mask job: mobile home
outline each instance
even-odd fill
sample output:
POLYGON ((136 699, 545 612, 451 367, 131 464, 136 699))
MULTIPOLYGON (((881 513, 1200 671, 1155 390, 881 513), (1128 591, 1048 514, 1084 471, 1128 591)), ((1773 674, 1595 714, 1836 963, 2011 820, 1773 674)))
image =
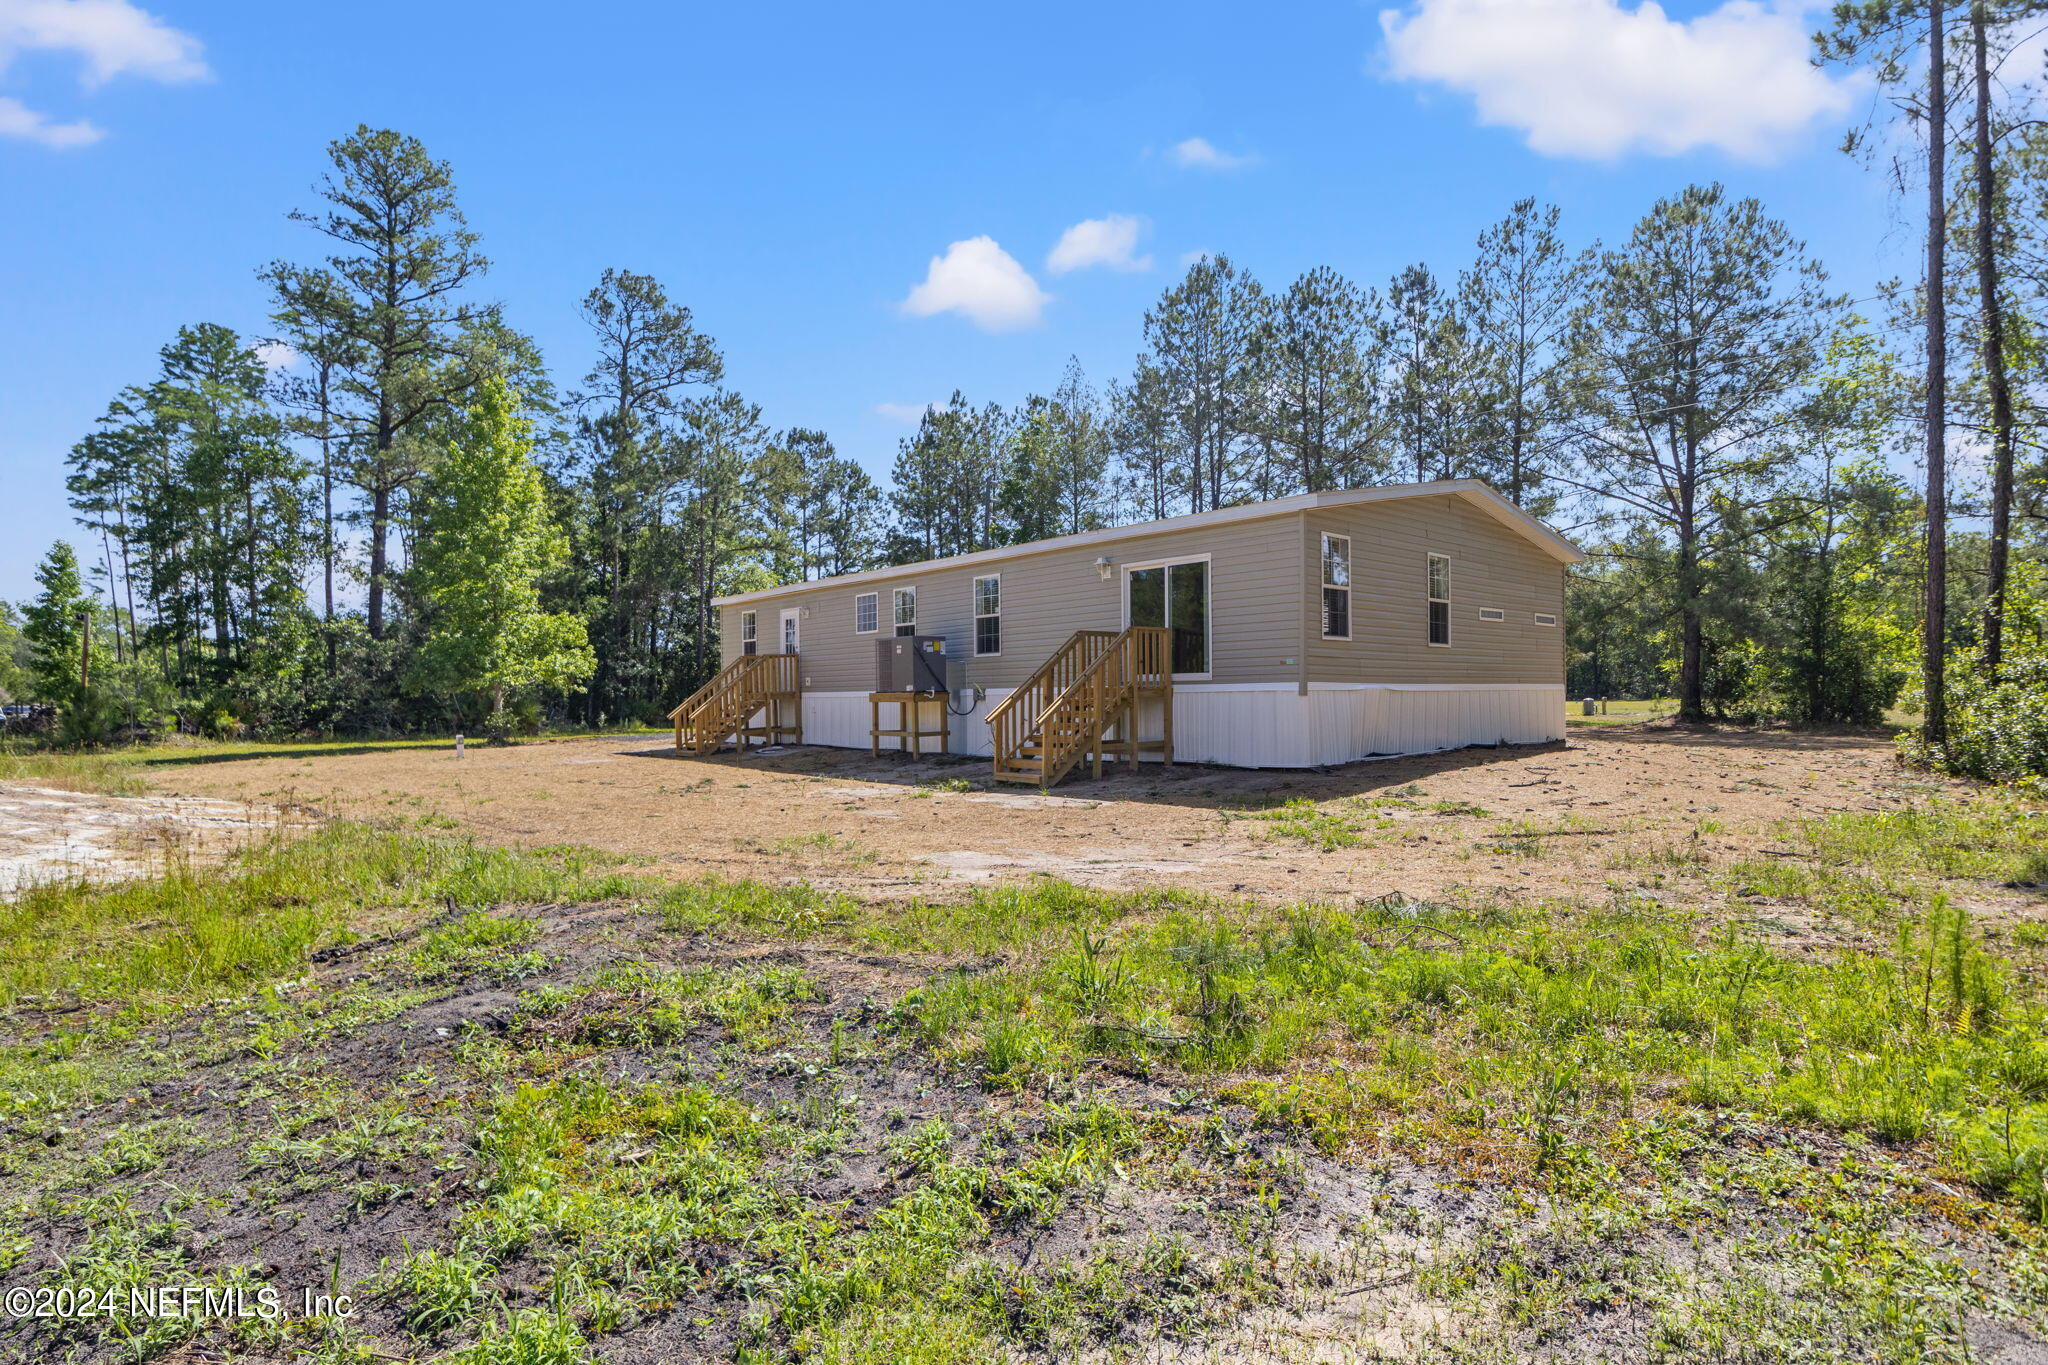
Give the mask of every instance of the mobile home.
POLYGON ((1079 762, 1154 757, 1259 767, 1303 767, 1484 743, 1532 743, 1562 738, 1564 721, 1563 597, 1566 568, 1583 557, 1568 541, 1479 481, 1458 480, 1309 494, 719 598, 724 671, 675 711, 678 747, 767 740, 858 747, 930 747, 991 757, 997 776, 1050 783, 1079 762), (909 648, 927 655, 913 671, 887 658, 909 648))

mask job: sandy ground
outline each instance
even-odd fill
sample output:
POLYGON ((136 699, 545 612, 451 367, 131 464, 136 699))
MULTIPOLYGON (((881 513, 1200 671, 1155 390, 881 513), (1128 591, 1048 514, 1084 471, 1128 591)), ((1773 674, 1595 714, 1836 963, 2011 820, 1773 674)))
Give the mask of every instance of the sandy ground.
POLYGON ((463 829, 508 845, 585 844, 645 858, 678 874, 793 879, 880 896, 944 894, 947 887, 1044 874, 1110 887, 1160 883, 1274 900, 1503 888, 1539 893, 1564 881, 1581 890, 1697 854, 1714 860, 1779 846, 1782 819, 1897 807, 1943 790, 1944 783, 1897 769, 1888 740, 1866 736, 1707 731, 1652 724, 1576 729, 1567 743, 1536 748, 1480 749, 1356 764, 1321 772, 1246 771, 1186 764, 1068 782, 1052 794, 988 784, 986 760, 925 760, 805 746, 744 756, 677 757, 667 744, 642 738, 561 740, 500 749, 378 751, 219 761, 156 770, 151 777, 165 793, 256 803, 302 803, 335 815, 463 829), (1245 812, 1305 797, 1353 822, 1362 843, 1324 852, 1245 812), (1545 856, 1520 858, 1502 842, 1535 836, 1545 856), (1443 801, 1479 809, 1446 813, 1429 807, 1443 801))
POLYGON ((274 802, 250 803, 199 797, 146 796, 138 797, 105 796, 16 784, 0 784, 0 899, 10 898, 33 886, 76 879, 115 880, 158 874, 176 859, 203 861, 221 856, 271 832, 281 819, 274 802))

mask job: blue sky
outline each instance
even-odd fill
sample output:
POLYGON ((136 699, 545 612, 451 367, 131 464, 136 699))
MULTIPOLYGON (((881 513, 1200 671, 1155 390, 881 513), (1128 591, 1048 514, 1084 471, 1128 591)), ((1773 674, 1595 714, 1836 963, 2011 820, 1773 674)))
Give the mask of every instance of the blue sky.
POLYGON ((211 320, 260 334, 267 308, 254 271, 269 258, 313 259, 321 244, 284 214, 311 203, 324 143, 363 122, 409 131, 454 165, 467 215, 495 264, 487 286, 570 384, 590 357, 573 305, 608 265, 655 274, 721 344, 731 385, 763 406, 772 425, 815 425, 881 475, 918 407, 961 389, 978 402, 1049 389, 1072 353, 1097 382, 1128 370, 1145 308, 1193 252, 1226 251, 1272 286, 1320 263, 1375 285, 1414 259, 1454 274, 1481 230, 1524 194, 1560 204, 1574 239, 1617 238, 1656 196, 1707 178, 1763 198, 1858 295, 1911 263, 1912 239, 1880 181, 1834 149, 1868 97, 1848 80, 1808 72, 1801 38, 1815 15, 1741 0, 1659 8, 1611 0, 1411 0, 1411 4, 937 5, 458 4, 253 5, 207 0, 0 0, 0 489, 0 599, 30 594, 32 567, 54 537, 77 534, 64 502, 62 457, 120 387, 153 374, 155 352, 180 324, 211 320))

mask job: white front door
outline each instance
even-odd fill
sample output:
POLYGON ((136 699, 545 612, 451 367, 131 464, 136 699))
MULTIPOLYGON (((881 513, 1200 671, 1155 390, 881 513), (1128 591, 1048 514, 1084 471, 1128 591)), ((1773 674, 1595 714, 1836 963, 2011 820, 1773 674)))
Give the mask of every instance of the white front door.
POLYGON ((789 654, 799 653, 799 609, 786 609, 781 612, 781 626, 782 652, 789 654))

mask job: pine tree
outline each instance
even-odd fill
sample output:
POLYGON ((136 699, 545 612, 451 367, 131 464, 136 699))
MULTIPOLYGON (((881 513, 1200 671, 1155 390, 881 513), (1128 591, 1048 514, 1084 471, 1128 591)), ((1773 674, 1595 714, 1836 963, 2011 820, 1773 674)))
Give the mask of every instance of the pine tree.
POLYGON ((1196 260, 1180 283, 1168 289, 1143 319, 1145 345, 1132 384, 1122 392, 1123 402, 1140 406, 1126 416, 1127 425, 1144 436, 1135 457, 1142 461, 1158 457, 1148 473, 1142 466, 1128 471, 1166 514, 1207 511, 1241 502, 1253 495, 1253 466, 1265 388, 1259 343, 1269 304, 1259 282, 1222 255, 1196 260))
POLYGON ((1711 581, 1751 513, 1775 494, 1797 451, 1782 438, 1816 362, 1828 318, 1841 302, 1825 292, 1825 274, 1784 227, 1751 198, 1731 202, 1719 185, 1694 187, 1659 203, 1638 223, 1626 245, 1604 254, 1594 305, 1573 331, 1573 348, 1587 389, 1581 395, 1591 419, 1582 426, 1581 448, 1597 496, 1647 521, 1668 537, 1675 560, 1671 602, 1680 633, 1680 716, 1704 717, 1706 600, 1711 581))
POLYGON ((1570 253, 1558 232, 1559 210, 1525 198, 1513 205, 1507 217, 1480 236, 1478 260, 1460 281, 1460 311, 1484 365, 1479 378, 1484 421, 1479 473, 1516 504, 1542 513, 1551 501, 1540 494, 1548 471, 1569 438, 1572 414, 1567 335, 1584 304, 1596 252, 1570 253))
POLYGON ((361 358, 362 344, 341 326, 345 296, 339 282, 322 270, 294 271, 290 291, 282 291, 271 320, 280 327, 279 343, 288 345, 304 372, 282 371, 271 378, 271 394, 288 410, 287 430, 313 443, 318 450, 319 516, 318 542, 321 567, 321 616, 327 664, 333 671, 337 644, 334 630, 339 547, 335 496, 345 431, 339 417, 340 379, 361 358))
POLYGON ((1387 299, 1391 378, 1392 434, 1396 467, 1419 483, 1476 474, 1483 442, 1482 392, 1476 381, 1489 367, 1489 359, 1474 346, 1456 304, 1426 267, 1418 263, 1401 271, 1390 284, 1387 299))
POLYGON ((80 697, 85 681, 87 638, 91 627, 92 601, 85 591, 75 551, 67 542, 56 541, 34 574, 40 593, 25 609, 20 633, 28 647, 28 681, 37 699, 64 706, 80 697))
POLYGON ((1377 299, 1324 266, 1303 275, 1272 303, 1260 340, 1268 382, 1263 429, 1286 458, 1286 476, 1268 489, 1268 496, 1365 486, 1386 481, 1391 472, 1379 448, 1388 420, 1379 386, 1385 363, 1385 341, 1377 299))
POLYGON ((469 292, 489 268, 456 202, 452 169, 431 158, 418 138, 363 126, 327 148, 331 168, 318 187, 325 208, 290 214, 332 241, 337 249, 315 270, 276 261, 262 273, 275 292, 278 314, 333 338, 334 376, 330 396, 350 457, 345 476, 368 500, 367 626, 372 639, 384 638, 391 580, 390 537, 400 496, 422 475, 428 442, 415 439, 426 420, 460 406, 471 389, 497 369, 497 357, 483 352, 498 306, 471 300, 469 292))
POLYGON ((1070 356, 1060 384, 1052 396, 1050 415, 1054 428, 1052 461, 1059 505, 1058 534, 1074 534, 1104 525, 1111 457, 1111 436, 1102 406, 1076 358, 1070 356))
POLYGON ((1066 522, 1066 506, 1060 470, 1060 433, 1051 400, 1035 396, 1028 400, 1012 426, 1005 478, 999 494, 999 536, 1004 543, 1021 544, 1062 535, 1066 522))
POLYGON ((798 529, 805 578, 822 577, 862 571, 878 562, 883 511, 881 493, 871 477, 855 461, 839 458, 831 441, 821 430, 793 428, 784 433, 780 443, 796 455, 802 468, 798 529))
MULTIPOLYGON (((1925 584, 1922 631, 1923 744, 1934 753, 1946 744, 1948 624, 1948 488, 1946 436, 1949 422, 1947 305, 1948 301, 1947 246, 1949 219, 1946 161, 1948 146, 1947 117, 1951 99, 1948 49, 1951 14, 1944 0, 1930 0, 1924 5, 1898 0, 1844 0, 1835 7, 1832 28, 1815 36, 1819 60, 1871 67, 1882 87, 1898 92, 1894 100, 1901 113, 1923 131, 1925 158, 1925 267, 1921 284, 1925 337, 1922 429, 1925 470, 1925 584), (1909 67, 1918 46, 1926 78, 1916 99, 1909 67)), ((1845 146, 1854 153, 1869 144, 1860 131, 1851 134, 1845 146)))

